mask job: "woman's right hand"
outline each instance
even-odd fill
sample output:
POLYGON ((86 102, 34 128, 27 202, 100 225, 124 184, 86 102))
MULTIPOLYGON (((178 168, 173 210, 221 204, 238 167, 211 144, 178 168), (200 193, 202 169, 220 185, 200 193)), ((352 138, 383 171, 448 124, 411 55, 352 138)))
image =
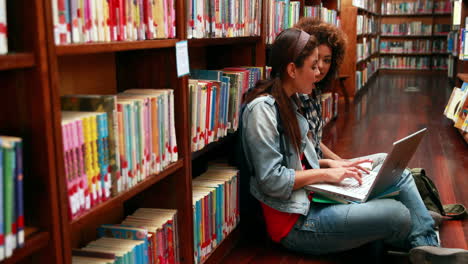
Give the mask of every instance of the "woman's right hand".
POLYGON ((347 178, 352 178, 356 179, 359 183, 360 186, 362 183, 362 173, 358 168, 354 167, 341 167, 339 168, 333 168, 323 169, 326 170, 326 174, 325 181, 327 182, 334 183, 338 183, 342 181, 347 178))

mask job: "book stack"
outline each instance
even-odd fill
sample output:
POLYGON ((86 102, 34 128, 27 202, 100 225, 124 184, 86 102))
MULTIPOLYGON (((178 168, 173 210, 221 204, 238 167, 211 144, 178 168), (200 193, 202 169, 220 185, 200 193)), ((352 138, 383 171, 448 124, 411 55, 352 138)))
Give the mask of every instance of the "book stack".
POLYGON ((382 24, 381 27, 381 31, 382 35, 399 36, 411 35, 428 36, 432 34, 432 24, 423 24, 423 22, 419 21, 415 21, 413 22, 397 24, 382 24))
POLYGON ((6 0, 0 0, 0 55, 8 53, 8 46, 7 27, 7 19, 6 4, 6 0))
POLYGON ((304 17, 310 17, 319 18, 323 21, 327 23, 332 24, 338 27, 340 26, 340 19, 338 15, 336 10, 329 9, 320 4, 321 5, 309 6, 304 6, 304 17))
POLYGON ((382 56, 380 59, 380 65, 381 69, 412 69, 425 70, 430 69, 430 61, 431 63, 430 57, 420 57, 408 56, 404 57, 400 56, 390 56, 386 55, 388 56, 382 56))
POLYGON ((431 14, 433 6, 433 0, 424 0, 410 1, 406 2, 398 0, 399 1, 393 0, 383 0, 381 4, 381 10, 382 14, 386 15, 391 14, 415 14, 419 13, 424 14, 431 14))
POLYGON ((363 15, 358 15, 356 24, 357 26, 357 33, 358 35, 363 34, 373 34, 377 33, 378 28, 378 24, 377 21, 374 16, 370 17, 363 15))
POLYGON ((263 74, 263 67, 231 67, 220 70, 202 70, 194 69, 189 80, 190 98, 189 96, 190 106, 192 151, 196 151, 200 150, 210 143, 214 142, 227 135, 228 132, 233 132, 237 130, 239 123, 239 113, 242 100, 242 96, 246 91, 255 86, 256 82, 262 78, 263 74))
POLYGON ((468 99, 467 101, 468 93, 468 83, 464 82, 461 88, 455 87, 454 88, 447 104, 444 110, 444 115, 448 118, 454 121, 454 126, 459 129, 465 132, 468 132, 468 99))
POLYGON ((278 34, 285 29, 292 27, 296 24, 300 17, 300 1, 280 0, 266 0, 267 12, 266 16, 267 20, 266 31, 266 44, 272 44, 278 34))
POLYGON ((205 1, 199 0, 188 0, 186 9, 187 33, 188 38, 231 37, 260 36, 262 10, 262 0, 243 0, 221 1, 209 0, 205 1))
MULTIPOLYGON (((422 40, 418 40, 396 41, 384 41, 380 42, 380 52, 383 53, 429 53, 431 52, 430 48, 431 42, 430 40, 422 40)), ((434 40, 433 45, 434 49, 442 48, 443 43, 439 43, 442 42, 438 40, 434 40)), ((435 50, 432 51, 435 52, 435 50)))
POLYGON ((434 13, 439 14, 444 14, 451 13, 452 11, 452 4, 450 0, 435 0, 434 5, 434 13))
POLYGON ((98 239, 89 243, 85 248, 73 250, 72 255, 72 263, 95 263, 90 260, 94 259, 100 263, 152 264, 160 263, 169 264, 175 264, 180 263, 179 254, 179 248, 177 226, 177 211, 169 209, 140 208, 131 215, 127 217, 122 223, 113 225, 109 224, 101 225, 98 229, 98 239))
POLYGON ((448 51, 447 44, 447 40, 441 39, 434 39, 432 43, 432 52, 435 53, 447 53, 448 51))
POLYGON ((12 256, 14 250, 24 246, 25 239, 24 226, 23 178, 23 164, 22 139, 17 137, 4 136, 0 136, 0 204, 1 208, 0 213, 0 260, 7 258, 12 256))
POLYGON ((175 0, 138 1, 128 0, 116 0, 112 1, 100 0, 51 0, 53 12, 54 37, 56 45, 74 43, 102 42, 121 41, 129 41, 155 39, 175 38, 176 34, 175 21, 175 0))
POLYGON ((325 125, 330 122, 333 118, 337 116, 338 112, 338 98, 339 94, 335 93, 328 92, 326 93, 321 94, 321 98, 320 98, 322 110, 322 118, 324 121, 325 125))
POLYGON ((193 198, 194 235, 195 259, 195 264, 202 263, 206 260, 210 253, 214 251, 215 247, 221 243, 237 225, 239 221, 239 181, 237 168, 221 163, 215 163, 210 165, 205 173, 192 180, 193 198))
POLYGON ((72 219, 82 214, 98 204, 132 187, 152 174, 159 173, 170 164, 178 160, 178 155, 174 121, 174 100, 173 89, 131 89, 117 95, 70 95, 62 97, 62 109, 67 111, 62 111, 62 129, 64 153, 65 174, 68 183, 70 215, 72 219))
POLYGON ((352 0, 352 4, 353 6, 361 8, 371 12, 376 12, 377 8, 377 4, 376 1, 357 0, 352 0))

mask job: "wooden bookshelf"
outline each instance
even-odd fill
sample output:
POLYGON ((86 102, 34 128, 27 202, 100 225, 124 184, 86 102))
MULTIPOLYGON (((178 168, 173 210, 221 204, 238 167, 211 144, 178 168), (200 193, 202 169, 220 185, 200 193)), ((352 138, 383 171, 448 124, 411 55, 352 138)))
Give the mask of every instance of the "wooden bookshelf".
MULTIPOLYGON (((434 32, 435 24, 448 24, 449 22, 448 17, 446 13, 436 13, 433 11, 430 13, 408 14, 386 14, 381 16, 381 24, 395 24, 408 23, 416 21, 420 21, 424 24, 432 25, 432 30, 431 34, 427 35, 401 35, 381 34, 381 41, 398 41, 398 39, 411 39, 418 40, 416 39, 429 40, 432 49, 433 41, 442 39, 447 37, 447 34, 444 33, 442 34, 434 32)), ((408 53, 404 52, 400 53, 387 53, 381 52, 381 56, 404 56, 402 57, 411 56, 425 57, 429 58, 430 62, 429 66, 431 70, 436 71, 441 71, 442 69, 434 67, 434 60, 436 56, 445 55, 444 53, 440 52, 430 52, 420 53, 408 53)), ((409 70, 426 71, 426 69, 407 69, 409 70)), ((404 69, 394 69, 395 70, 400 71, 404 69)), ((393 69, 385 69, 388 71, 393 69)))
POLYGON ((44 5, 42 0, 19 0, 7 2, 8 55, 0 55, 0 80, 2 91, 0 110, 0 135, 19 136, 23 141, 22 157, 23 161, 23 197, 24 205, 25 243, 24 247, 15 249, 12 256, 1 263, 60 263, 62 257, 59 206, 55 169, 54 138, 52 128, 50 97, 50 86, 47 71, 47 55, 45 33, 45 27, 43 19, 44 5))
POLYGON ((35 229, 31 228, 25 228, 25 244, 23 248, 19 248, 14 251, 14 255, 10 258, 8 258, 1 262, 0 263, 4 264, 8 264, 19 263, 21 262, 35 253, 47 247, 47 245, 50 239, 50 234, 47 232, 39 232, 35 229))
MULTIPOLYGON (((340 70, 340 75, 346 75, 350 77, 345 80, 345 85, 347 92, 351 99, 354 98, 358 91, 358 88, 356 84, 356 71, 362 71, 365 67, 373 58, 377 58, 379 55, 378 51, 365 58, 358 61, 356 47, 358 43, 363 43, 365 37, 369 42, 373 39, 379 38, 380 34, 379 22, 380 20, 380 1, 377 2, 377 8, 376 12, 367 10, 360 7, 356 7, 352 5, 352 1, 348 0, 344 0, 341 4, 341 27, 347 36, 348 37, 348 41, 346 53, 343 63, 340 70), (377 32, 358 34, 357 23, 357 15, 362 15, 375 20, 377 25, 377 32)), ((366 84, 360 89, 364 88, 373 75, 377 74, 377 70, 375 73, 368 76, 366 84)))

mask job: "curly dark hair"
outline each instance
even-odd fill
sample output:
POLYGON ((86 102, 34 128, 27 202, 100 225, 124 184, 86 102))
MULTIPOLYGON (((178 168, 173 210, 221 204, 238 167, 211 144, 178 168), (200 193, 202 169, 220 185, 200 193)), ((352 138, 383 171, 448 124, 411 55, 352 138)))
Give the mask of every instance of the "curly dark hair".
POLYGON ((319 87, 323 87, 327 85, 336 74, 338 71, 344 58, 346 48, 347 40, 346 36, 342 30, 331 24, 325 22, 319 19, 310 17, 302 17, 294 27, 302 30, 316 37, 318 41, 319 45, 326 44, 331 48, 332 52, 332 60, 329 72, 327 74, 324 78, 318 85, 319 87))

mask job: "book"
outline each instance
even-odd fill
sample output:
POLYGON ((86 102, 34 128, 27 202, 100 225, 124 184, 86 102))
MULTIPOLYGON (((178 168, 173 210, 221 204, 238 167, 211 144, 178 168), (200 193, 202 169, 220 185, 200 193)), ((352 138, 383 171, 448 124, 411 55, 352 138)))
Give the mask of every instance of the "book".
POLYGON ((8 46, 7 27, 7 15, 6 10, 7 12, 6 0, 0 0, 0 54, 6 54, 8 51, 8 46))
POLYGON ((116 96, 112 95, 66 95, 61 97, 61 102, 62 110, 75 111, 82 111, 105 112, 107 116, 108 131, 107 132, 108 151, 106 153, 108 156, 108 163, 111 181, 111 195, 114 196, 119 192, 117 189, 117 182, 120 177, 121 171, 119 144, 118 126, 116 96))

